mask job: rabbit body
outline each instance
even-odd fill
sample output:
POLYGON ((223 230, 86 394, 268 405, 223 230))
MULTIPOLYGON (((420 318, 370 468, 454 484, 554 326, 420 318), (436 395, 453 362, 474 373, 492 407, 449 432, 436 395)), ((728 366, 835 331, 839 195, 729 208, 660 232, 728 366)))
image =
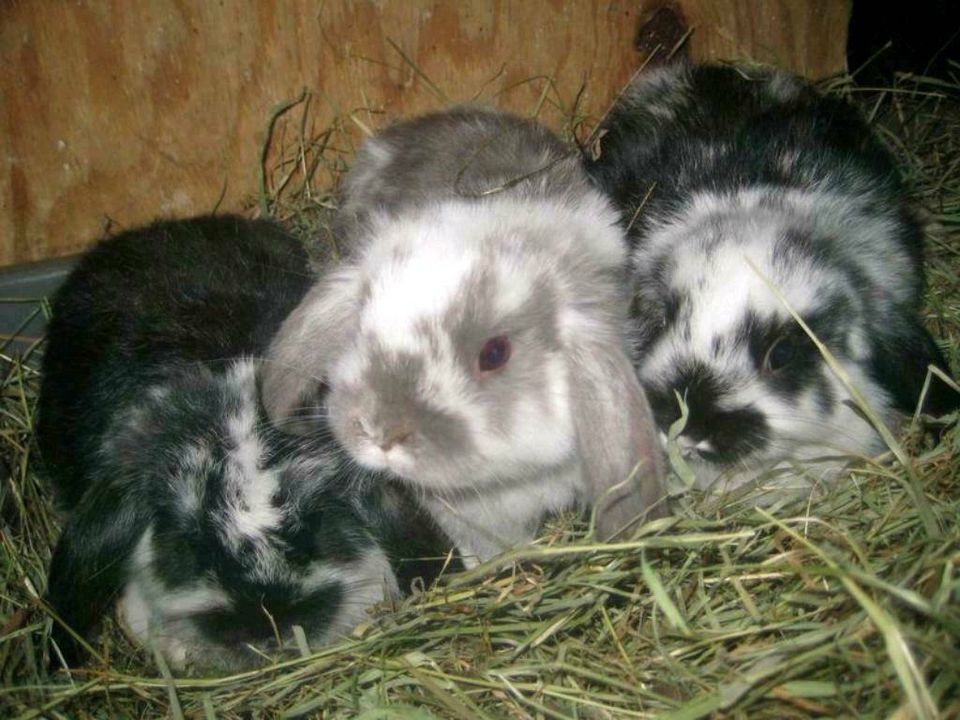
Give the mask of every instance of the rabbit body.
POLYGON ((647 402, 631 371, 625 344, 624 243, 609 201, 592 188, 577 159, 558 139, 534 122, 494 111, 460 108, 395 124, 365 144, 344 180, 338 222, 348 250, 347 262, 324 277, 286 322, 273 345, 271 371, 264 377, 268 410, 282 421, 313 401, 313 387, 304 378, 322 378, 331 388, 327 401, 333 432, 362 466, 389 472, 416 488, 420 499, 471 565, 531 539, 542 516, 555 510, 598 502, 599 531, 609 537, 648 511, 659 497, 660 460, 647 402), (340 332, 339 340, 318 351, 312 338, 340 332))
MULTIPOLYGON (((415 505, 394 486, 357 467, 324 429, 301 437, 282 432, 268 422, 259 398, 260 361, 280 323, 314 282, 300 243, 271 223, 226 216, 163 222, 105 240, 85 255, 55 298, 44 361, 37 436, 45 469, 67 515, 51 564, 47 597, 57 616, 84 637, 119 598, 122 621, 135 641, 156 647, 177 670, 230 670, 258 664, 264 655, 293 645, 293 625, 300 625, 311 645, 327 642, 351 630, 375 603, 398 594, 400 587, 428 567, 416 558, 444 553, 446 547, 415 505)), ((79 644, 58 624, 54 637, 70 662, 79 658, 79 644)))
MULTIPOLYGON (((617 204, 629 238, 634 356, 637 372, 664 435, 681 414, 675 392, 684 397, 690 413, 679 443, 701 486, 733 488, 760 476, 779 487, 806 486, 832 474, 848 455, 870 455, 882 449, 880 438, 787 307, 793 308, 844 367, 851 380, 886 423, 915 409, 929 364, 947 366, 920 320, 922 285, 922 227, 908 203, 893 160, 857 112, 842 100, 824 96, 794 75, 741 68, 679 65, 639 75, 602 124, 599 142, 586 161, 591 177, 617 204), (807 460, 799 474, 795 460, 807 460)), ((935 384, 925 408, 938 414, 957 406, 957 396, 935 384)))

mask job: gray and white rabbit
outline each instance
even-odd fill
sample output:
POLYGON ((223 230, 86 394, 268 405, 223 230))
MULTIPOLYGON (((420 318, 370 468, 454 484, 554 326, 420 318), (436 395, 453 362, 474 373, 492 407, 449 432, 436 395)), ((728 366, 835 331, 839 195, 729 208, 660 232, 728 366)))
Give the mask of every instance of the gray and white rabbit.
POLYGON ((648 403, 632 371, 624 335, 628 299, 624 291, 625 243, 609 200, 591 186, 575 153, 535 122, 493 111, 461 108, 398 123, 365 143, 344 180, 338 226, 349 252, 343 264, 326 274, 284 324, 272 347, 264 379, 264 397, 271 416, 281 425, 317 403, 316 388, 330 385, 326 403, 334 434, 363 467, 387 471, 410 485, 470 565, 531 539, 544 514, 594 503, 600 535, 610 538, 642 517, 660 513, 661 458, 648 403))
POLYGON ((117 603, 129 635, 137 642, 157 648, 178 671, 229 670, 253 665, 284 648, 296 647, 293 626, 300 625, 313 647, 343 635, 365 618, 369 607, 401 592, 417 574, 431 579, 440 567, 424 558, 444 556, 449 545, 404 491, 372 472, 360 470, 320 423, 315 433, 294 437, 270 424, 258 396, 261 359, 273 334, 315 281, 300 243, 272 223, 222 216, 159 223, 102 241, 82 258, 55 297, 44 358, 37 435, 43 465, 66 517, 50 566, 47 599, 59 619, 52 635, 69 664, 83 658, 75 634, 84 639, 117 603))
MULTIPOLYGON (((616 202, 629 237, 635 364, 663 434, 681 415, 675 392, 685 396, 690 413, 679 442, 701 486, 736 487, 777 465, 782 472, 766 478, 780 487, 830 476, 847 457, 876 454, 884 444, 811 340, 767 283, 771 282, 840 362, 878 415, 888 424, 917 405, 929 364, 948 369, 942 355, 921 322, 923 237, 921 224, 909 204, 894 161, 856 110, 845 101, 823 95, 793 75, 742 68, 679 65, 640 74, 610 112, 585 163, 596 184, 616 202), (797 476, 795 460, 804 460, 806 479, 797 476)), ((925 400, 925 410, 937 415, 957 407, 958 396, 936 380, 925 400)))

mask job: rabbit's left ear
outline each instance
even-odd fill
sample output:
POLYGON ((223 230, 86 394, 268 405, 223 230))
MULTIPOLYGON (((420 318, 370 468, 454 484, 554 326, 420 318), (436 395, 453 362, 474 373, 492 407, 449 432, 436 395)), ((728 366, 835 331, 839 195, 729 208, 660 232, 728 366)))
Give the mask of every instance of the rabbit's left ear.
MULTIPOLYGON (((893 326, 895 331, 885 334, 878 334, 874 339, 871 369, 874 376, 890 395, 896 408, 902 412, 912 414, 918 404, 930 364, 936 366, 950 376, 949 366, 929 332, 912 318, 907 318, 898 326, 893 326)), ((940 416, 951 412, 960 407, 960 395, 953 390, 938 378, 934 377, 925 396, 922 411, 933 416, 940 416)))
POLYGON ((572 391, 572 405, 578 445, 589 498, 595 513, 597 535, 604 540, 613 539, 629 530, 639 522, 666 514, 665 495, 663 488, 663 458, 651 409, 619 338, 607 337, 579 343, 570 359, 570 380, 572 391))
POLYGON ((103 482, 90 489, 69 515, 52 556, 45 599, 57 615, 51 634, 67 664, 72 665, 81 663, 84 656, 83 646, 75 639, 74 634, 86 638, 124 590, 129 572, 128 564, 138 541, 151 522, 146 503, 130 496, 130 488, 119 488, 108 482, 103 482))

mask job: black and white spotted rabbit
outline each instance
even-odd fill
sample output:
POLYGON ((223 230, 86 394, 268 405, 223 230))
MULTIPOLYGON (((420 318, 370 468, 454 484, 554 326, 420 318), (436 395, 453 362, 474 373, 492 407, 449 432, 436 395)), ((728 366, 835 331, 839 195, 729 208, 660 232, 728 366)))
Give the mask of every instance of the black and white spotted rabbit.
POLYGON ((467 565, 486 560, 507 548, 530 540, 544 514, 574 506, 594 505, 600 534, 609 538, 641 518, 661 512, 661 459, 649 406, 630 365, 624 332, 628 302, 623 283, 626 261, 624 239, 609 201, 591 185, 576 154, 536 122, 489 110, 460 108, 395 124, 365 144, 345 178, 337 224, 348 253, 346 261, 323 278, 284 324, 274 343, 264 381, 267 409, 281 424, 316 403, 315 390, 321 380, 331 385, 327 403, 334 433, 361 465, 385 470, 417 489, 420 500, 458 547, 467 565))
MULTIPOLYGON (((44 359, 37 435, 43 463, 66 517, 52 561, 46 598, 60 619, 84 638, 119 600, 122 619, 134 640, 157 648, 177 670, 227 670, 253 665, 283 646, 294 647, 293 626, 300 625, 311 645, 325 643, 351 630, 375 603, 396 595, 413 577, 439 569, 421 558, 443 556, 448 547, 410 499, 374 472, 360 470, 331 437, 320 417, 314 434, 295 436, 281 432, 268 421, 258 394, 261 359, 274 332, 315 281, 300 243, 269 222, 222 216, 159 223, 105 240, 83 257, 55 298, 44 359)), ((80 644, 58 623, 53 636, 70 663, 80 659, 80 644)))
MULTIPOLYGON (((767 282, 771 282, 842 364, 854 384, 886 423, 915 410, 929 365, 948 367, 921 321, 923 229, 908 201, 893 160, 855 109, 841 99, 825 96, 793 75, 742 68, 680 64, 640 74, 612 109, 585 161, 592 178, 617 203, 629 238, 635 365, 663 433, 681 415, 675 392, 685 396, 690 413, 679 442, 701 485, 738 486, 774 465, 786 470, 778 484, 797 477, 793 461, 802 459, 809 479, 832 474, 841 455, 872 455, 883 448, 878 432, 864 418, 849 393, 767 282), (814 458, 834 458, 817 467, 814 458)), ((935 380, 923 406, 934 415, 956 408, 959 396, 935 380)))

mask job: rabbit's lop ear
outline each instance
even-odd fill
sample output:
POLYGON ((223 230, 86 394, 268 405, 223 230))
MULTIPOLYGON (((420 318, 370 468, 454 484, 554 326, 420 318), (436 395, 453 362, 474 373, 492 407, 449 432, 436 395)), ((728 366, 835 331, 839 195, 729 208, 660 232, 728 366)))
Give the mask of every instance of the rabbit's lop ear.
POLYGON ((912 414, 923 395, 922 411, 933 416, 941 416, 960 408, 960 395, 938 378, 933 378, 927 393, 922 395, 929 365, 937 366, 950 375, 949 366, 931 335, 912 317, 905 315, 898 326, 890 324, 896 330, 885 333, 877 333, 873 340, 874 350, 873 367, 874 373, 880 383, 889 393, 895 407, 902 412, 912 414))
POLYGON ((286 318, 272 341, 262 368, 261 395, 265 410, 273 423, 281 430, 305 435, 315 428, 309 417, 309 408, 316 406, 316 399, 333 366, 348 346, 356 326, 359 303, 356 276, 347 270, 336 270, 321 279, 306 295, 294 311, 286 318))
POLYGON ((53 553, 49 572, 46 599, 58 617, 50 634, 68 665, 81 663, 85 652, 74 636, 85 637, 108 611, 123 590, 127 580, 129 559, 134 553, 138 539, 151 521, 146 506, 108 482, 90 490, 69 516, 53 553), (105 508, 120 508, 107 521, 105 508))
POLYGON ((663 460, 651 409, 633 368, 620 343, 614 337, 604 341, 581 344, 572 360, 573 413, 589 499, 594 508, 597 535, 604 540, 612 539, 628 531, 644 520, 666 514, 663 486, 663 460))

